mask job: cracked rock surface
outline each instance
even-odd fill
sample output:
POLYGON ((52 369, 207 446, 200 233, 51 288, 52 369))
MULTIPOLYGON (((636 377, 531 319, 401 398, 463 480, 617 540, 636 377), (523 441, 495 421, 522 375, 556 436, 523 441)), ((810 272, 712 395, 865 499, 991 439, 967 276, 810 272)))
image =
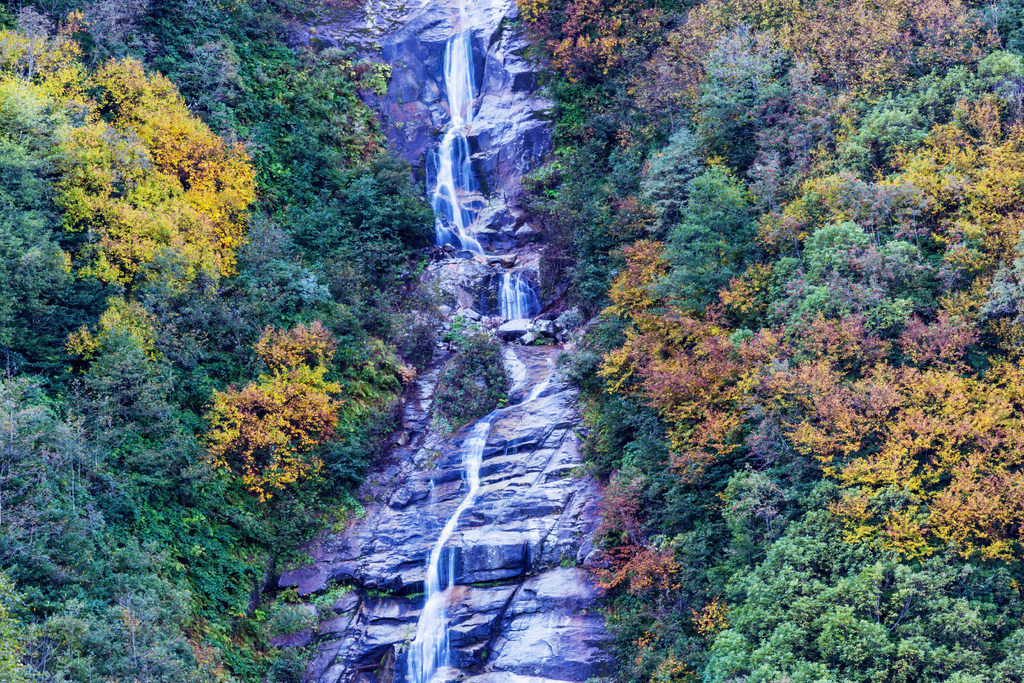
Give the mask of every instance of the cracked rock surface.
MULTIPOLYGON (((550 122, 553 103, 539 92, 540 68, 528 58, 529 42, 517 26, 518 12, 515 0, 474 0, 468 3, 468 25, 472 27, 472 54, 474 70, 475 113, 468 134, 475 175, 483 184, 481 196, 463 198, 463 203, 478 213, 472 231, 490 252, 500 252, 532 240, 536 233, 519 201, 523 175, 537 166, 551 150, 550 122)), ((356 50, 361 56, 390 65, 391 71, 387 92, 380 96, 366 94, 367 103, 377 110, 392 147, 424 178, 429 154, 450 117, 444 93, 443 66, 446 41, 459 29, 458 0, 369 0, 352 7, 327 3, 302 26, 296 26, 293 41, 303 44, 332 45, 356 50)))
MULTIPOLYGON (((554 347, 508 347, 509 363, 518 371, 509 406, 498 412, 485 448, 480 491, 475 504, 462 515, 448 548, 456 584, 447 593, 452 659, 459 673, 473 681, 584 681, 610 672, 610 664, 603 615, 597 609, 599 593, 586 567, 593 551, 590 539, 597 525, 595 481, 579 475, 580 453, 574 426, 579 423, 575 390, 555 374, 554 347), (539 398, 519 405, 528 387, 546 384, 539 398)), ((425 375, 405 411, 413 438, 386 469, 374 474, 363 493, 373 497, 364 518, 352 522, 343 534, 330 534, 311 547, 312 564, 282 574, 278 585, 296 588, 301 596, 311 596, 338 582, 355 586, 320 624, 312 638, 317 650, 306 680, 318 683, 404 681, 403 650, 415 633, 428 554, 445 523, 466 492, 460 448, 472 424, 446 438, 431 431, 420 416, 434 376, 425 375)))

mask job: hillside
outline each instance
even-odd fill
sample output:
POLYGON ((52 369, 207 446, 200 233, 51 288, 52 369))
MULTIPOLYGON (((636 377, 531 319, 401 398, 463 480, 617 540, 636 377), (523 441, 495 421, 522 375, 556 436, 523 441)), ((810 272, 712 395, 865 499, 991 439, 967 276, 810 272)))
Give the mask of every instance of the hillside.
POLYGON ((476 681, 959 681, 1024 682, 1024 11, 1015 2, 815 0, 440 0, 422 3, 289 0, 38 0, 0 4, 0 681, 476 681))

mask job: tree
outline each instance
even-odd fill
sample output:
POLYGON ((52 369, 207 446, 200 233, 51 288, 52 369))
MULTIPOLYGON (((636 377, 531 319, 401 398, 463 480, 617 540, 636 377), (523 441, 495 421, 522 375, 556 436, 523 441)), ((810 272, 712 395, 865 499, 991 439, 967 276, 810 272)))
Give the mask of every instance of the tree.
POLYGON ((209 451, 215 466, 238 473, 248 490, 265 502, 290 484, 317 475, 322 463, 309 452, 333 436, 341 403, 335 397, 341 390, 341 384, 324 379, 337 345, 319 321, 308 326, 300 325, 287 332, 268 327, 256 346, 256 352, 267 365, 269 372, 261 375, 258 381, 239 389, 230 388, 223 392, 215 392, 212 406, 207 416, 210 426, 208 434, 209 451))
POLYGON ((753 207, 744 186, 736 177, 720 166, 714 166, 694 178, 689 185, 689 195, 682 222, 671 231, 666 246, 666 254, 673 265, 666 281, 667 296, 683 310, 700 311, 718 300, 718 291, 741 272, 755 232, 753 220, 753 207))
POLYGON ((654 208, 656 223, 654 227, 655 232, 660 238, 682 220, 691 182, 700 170, 697 140, 689 129, 681 128, 672 135, 667 145, 649 160, 641 185, 643 196, 654 208))
POLYGON ((0 573, 0 681, 7 683, 20 683, 34 680, 32 673, 22 662, 25 651, 25 628, 15 617, 15 612, 20 608, 20 599, 13 584, 4 573, 0 573))
POLYGON ((108 62, 88 83, 100 92, 97 113, 101 118, 71 131, 62 160, 59 205, 63 209, 65 229, 87 235, 78 255, 83 262, 81 274, 130 286, 142 267, 164 252, 175 254, 185 265, 184 277, 192 278, 198 270, 208 274, 230 275, 235 269, 234 252, 244 239, 247 210, 255 195, 255 173, 243 148, 228 145, 191 114, 174 86, 163 76, 147 75, 139 62, 128 60, 108 62))

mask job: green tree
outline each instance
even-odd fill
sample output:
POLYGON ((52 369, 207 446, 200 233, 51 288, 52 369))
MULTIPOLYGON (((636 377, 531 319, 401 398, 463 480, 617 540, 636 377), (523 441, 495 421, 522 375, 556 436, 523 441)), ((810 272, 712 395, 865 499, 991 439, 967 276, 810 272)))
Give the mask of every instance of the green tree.
POLYGON ((727 170, 715 165, 694 178, 689 185, 689 195, 682 222, 670 231, 666 252, 671 262, 671 270, 666 279, 666 292, 671 300, 685 310, 701 310, 718 300, 717 292, 742 271, 755 231, 753 206, 743 183, 727 170))
POLYGON ((683 216, 689 191, 690 183, 700 170, 697 140, 689 129, 682 128, 673 134, 664 148, 655 154, 649 163, 641 184, 643 196, 653 207, 656 219, 655 230, 660 236, 679 223, 683 216))
POLYGON ((0 572, 0 683, 20 683, 35 680, 30 671, 23 663, 26 643, 25 639, 26 629, 15 616, 21 605, 21 598, 17 593, 14 585, 4 573, 0 572))

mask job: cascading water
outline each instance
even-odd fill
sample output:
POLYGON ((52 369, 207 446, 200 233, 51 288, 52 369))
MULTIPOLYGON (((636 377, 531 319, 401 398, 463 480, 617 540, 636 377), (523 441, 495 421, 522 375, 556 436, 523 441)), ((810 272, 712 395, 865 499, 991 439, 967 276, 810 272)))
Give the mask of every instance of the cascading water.
POLYGON ((537 295, 530 283, 518 272, 507 272, 503 274, 499 298, 501 314, 504 319, 511 320, 528 318, 540 311, 540 305, 537 295))
POLYGON ((454 576, 454 554, 449 551, 447 566, 442 565, 445 547, 455 529, 461 514, 473 504, 480 485, 480 472, 483 452, 497 411, 481 419, 474 427, 470 436, 463 445, 463 461, 469 490, 444 527, 429 556, 425 588, 426 601, 418 621, 416 635, 408 651, 407 680, 411 683, 425 683, 434 680, 434 675, 450 667, 450 655, 445 591, 451 587, 454 576))
POLYGON ((466 25, 466 8, 460 5, 459 18, 459 32, 447 41, 444 59, 444 76, 450 120, 433 159, 433 192, 431 201, 435 214, 435 240, 438 245, 458 243, 462 248, 477 253, 483 253, 481 245, 469 232, 468 228, 475 214, 464 206, 463 198, 466 194, 475 192, 479 189, 472 171, 471 151, 466 132, 473 120, 475 101, 475 81, 472 57, 472 39, 470 30, 466 25))
MULTIPOLYGON (((478 254, 484 254, 482 246, 469 229, 476 214, 465 205, 464 198, 480 190, 473 172, 470 146, 466 133, 473 121, 476 94, 472 52, 472 37, 465 6, 460 4, 458 22, 459 31, 446 42, 444 60, 444 77, 450 121, 428 167, 428 184, 434 186, 431 201, 435 214, 435 243, 439 246, 456 243, 463 249, 478 254)), ((499 299, 502 318, 509 320, 530 317, 540 310, 539 300, 530 283, 519 273, 505 272, 503 276, 499 299)))
MULTIPOLYGON (((437 245, 458 243, 461 248, 480 254, 485 253, 469 228, 475 213, 464 205, 464 197, 480 191, 472 170, 470 145, 466 133, 473 120, 475 94, 472 55, 472 39, 465 6, 460 4, 457 33, 447 41, 444 60, 444 77, 450 121, 428 171, 428 180, 434 187, 431 199, 436 216, 435 237, 437 245)), ((409 647, 406 663, 406 680, 410 683, 427 683, 447 679, 452 672, 447 609, 447 590, 453 586, 455 553, 445 547, 454 533, 462 514, 473 505, 480 488, 480 472, 485 447, 495 418, 502 413, 502 409, 491 413, 476 423, 461 449, 468 491, 445 525, 428 558, 425 585, 425 603, 417 623, 416 634, 409 647)), ((499 299, 502 317, 509 319, 528 317, 540 310, 538 299, 529 282, 520 273, 504 272, 499 299)), ((550 378, 534 387, 523 402, 536 400, 550 383, 550 378)))
MULTIPOLYGON (((446 679, 451 666, 446 592, 454 585, 455 569, 455 553, 445 547, 452 536, 463 512, 472 507, 480 488, 480 472, 483 461, 483 454, 495 418, 509 408, 503 408, 492 412, 477 422, 462 447, 463 461, 468 491, 445 525, 429 556, 425 586, 425 604, 417 623, 416 635, 409 647, 406 671, 408 683, 426 683, 446 679)), ((544 381, 534 386, 519 405, 531 402, 539 398, 552 382, 551 374, 544 381)))

